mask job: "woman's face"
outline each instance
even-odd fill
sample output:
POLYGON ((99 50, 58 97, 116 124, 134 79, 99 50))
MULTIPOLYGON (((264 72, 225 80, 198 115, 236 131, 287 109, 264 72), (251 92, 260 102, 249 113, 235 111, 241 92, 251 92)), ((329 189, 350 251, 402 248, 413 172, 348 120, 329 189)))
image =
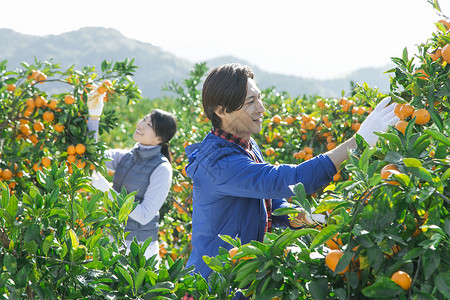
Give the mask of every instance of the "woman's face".
POLYGON ((141 119, 138 123, 136 129, 134 133, 133 138, 135 141, 147 146, 157 145, 161 143, 162 142, 161 138, 157 136, 153 128, 153 124, 152 124, 150 115, 148 115, 141 119))

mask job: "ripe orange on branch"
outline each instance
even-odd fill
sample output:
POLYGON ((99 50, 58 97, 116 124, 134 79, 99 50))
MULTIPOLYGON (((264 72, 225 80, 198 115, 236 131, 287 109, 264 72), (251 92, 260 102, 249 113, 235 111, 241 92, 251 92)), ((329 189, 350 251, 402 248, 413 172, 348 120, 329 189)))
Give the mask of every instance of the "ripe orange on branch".
POLYGON ((66 95, 64 99, 64 102, 69 105, 74 103, 75 101, 74 97, 71 95, 66 95))
POLYGON ((85 153, 86 149, 85 145, 84 145, 80 143, 76 145, 75 148, 75 152, 80 155, 83 155, 85 153))
POLYGON ((450 63, 450 44, 446 44, 442 49, 441 52, 442 58, 448 63, 450 63))
MULTIPOLYGON (((337 270, 336 269, 336 267, 339 261, 343 255, 343 252, 340 250, 333 250, 329 252, 326 257, 325 260, 326 265, 333 271, 337 270)), ((339 274, 343 274, 349 270, 349 266, 347 264, 347 267, 342 271, 337 273, 339 274)))
POLYGON ((412 280, 411 279, 408 273, 401 271, 397 271, 391 276, 391 280, 392 280, 401 287, 405 290, 406 290, 410 289, 412 280))
POLYGON ((52 122, 54 119, 54 113, 50 111, 45 111, 43 114, 43 120, 47 122, 52 122))
POLYGON ((415 124, 422 125, 423 125, 429 122, 430 118, 430 113, 425 109, 419 109, 413 112, 415 113, 412 114, 412 118, 416 117, 415 124))
POLYGON ((393 126, 400 131, 404 134, 405 134, 405 131, 408 124, 409 123, 403 120, 400 120, 393 126))
POLYGON ((12 178, 13 174, 11 170, 9 169, 4 169, 1 174, 3 179, 6 180, 10 180, 12 178))

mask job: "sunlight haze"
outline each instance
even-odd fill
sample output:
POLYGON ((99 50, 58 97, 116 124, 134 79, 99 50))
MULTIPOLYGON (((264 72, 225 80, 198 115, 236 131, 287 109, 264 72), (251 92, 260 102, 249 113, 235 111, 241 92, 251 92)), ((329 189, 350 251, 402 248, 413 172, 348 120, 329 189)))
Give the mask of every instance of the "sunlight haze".
MULTIPOLYGON (((130 1, 85 1, 19 1, 3 2, 2 7, 5 12, 0 20, 0 28, 9 28, 24 34, 40 35, 59 34, 89 26, 115 28, 127 37, 152 44, 179 57, 195 62, 228 55, 242 59, 267 71, 311 78, 324 79, 338 77, 363 67, 381 67, 389 64, 391 56, 400 56, 405 46, 412 53, 416 51, 415 44, 425 42, 436 29, 434 23, 441 19, 427 0, 345 0, 341 1, 329 0, 302 1, 298 0, 274 1, 237 0, 221 1, 202 0, 130 1)), ((450 15, 450 1, 439 0, 443 13, 450 15)))

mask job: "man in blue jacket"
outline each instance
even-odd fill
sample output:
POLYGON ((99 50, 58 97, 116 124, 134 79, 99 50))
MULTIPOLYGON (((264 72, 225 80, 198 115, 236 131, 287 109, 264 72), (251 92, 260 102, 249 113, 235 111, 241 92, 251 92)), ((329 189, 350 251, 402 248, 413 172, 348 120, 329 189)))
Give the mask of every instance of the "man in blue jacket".
MULTIPOLYGON (((189 162, 185 171, 193 180, 192 252, 186 266, 195 265, 195 271, 207 279, 212 270, 203 261, 203 255, 216 256, 220 246, 228 249, 232 246, 220 239, 219 235, 228 235, 234 238, 240 238, 243 245, 253 240, 262 241, 265 233, 273 226, 284 228, 290 226, 295 228, 313 221, 303 213, 299 213, 296 219, 290 221, 287 216, 272 216, 271 212, 276 209, 291 206, 285 199, 294 195, 289 186, 302 182, 307 193, 311 193, 330 182, 342 162, 348 158, 347 150, 356 148, 355 137, 351 138, 331 151, 317 156, 298 165, 272 165, 265 163, 259 147, 250 136, 261 132, 264 109, 261 98, 261 92, 253 79, 253 73, 249 67, 236 64, 228 64, 213 69, 204 82, 202 93, 203 108, 214 128, 202 142, 185 147, 189 162)), ((398 119, 394 114, 394 105, 386 106, 390 98, 385 98, 362 124, 358 133, 373 147, 379 137, 373 132, 387 130, 388 126, 394 124, 398 119)))

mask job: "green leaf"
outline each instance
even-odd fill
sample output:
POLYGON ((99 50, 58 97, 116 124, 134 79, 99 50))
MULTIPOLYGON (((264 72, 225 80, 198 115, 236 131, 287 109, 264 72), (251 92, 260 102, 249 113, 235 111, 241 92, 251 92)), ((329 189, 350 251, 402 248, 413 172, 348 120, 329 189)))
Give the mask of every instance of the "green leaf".
POLYGON ((116 271, 118 270, 119 272, 126 281, 128 282, 129 286, 133 286, 133 281, 131 276, 127 270, 121 266, 119 265, 116 266, 116 271))
POLYGON ((123 223, 128 217, 133 208, 134 202, 134 197, 129 197, 123 204, 120 208, 118 218, 119 223, 123 223))
POLYGON ((389 278, 388 277, 380 276, 375 283, 363 289, 362 290, 363 295, 367 297, 374 298, 388 298, 392 299, 393 297, 403 293, 403 289, 389 278))
POLYGON ((405 47, 402 54, 402 58, 405 63, 409 62, 408 61, 408 52, 406 47, 405 47))
POLYGON ((337 225, 328 225, 328 226, 322 229, 315 237, 311 244, 310 249, 313 249, 321 245, 327 241, 332 238, 338 233, 341 228, 341 226, 337 225))
POLYGON ((249 255, 263 256, 263 252, 258 248, 252 245, 247 244, 245 245, 241 245, 243 246, 239 247, 239 250, 243 252, 244 254, 249 255))
POLYGON ((438 11, 441 12, 442 12, 440 6, 438 2, 438 0, 434 0, 433 3, 434 8, 438 11))
POLYGON ((424 129, 424 133, 425 132, 431 136, 435 139, 445 144, 450 147, 450 138, 449 138, 443 134, 439 132, 432 129, 424 129))
POLYGON ((428 280, 434 272, 439 266, 440 262, 440 256, 438 252, 436 251, 429 250, 423 255, 422 259, 422 263, 424 270, 425 280, 428 280))
POLYGON ((429 171, 422 167, 411 167, 407 170, 411 172, 411 173, 419 178, 429 182, 433 181, 433 178, 429 171))
POLYGON ((52 245, 53 243, 53 237, 54 236, 50 235, 46 237, 42 244, 42 249, 45 255, 47 255, 48 251, 52 245))
POLYGON ((203 258, 204 261, 211 269, 216 271, 219 272, 223 270, 223 266, 222 262, 220 262, 217 258, 213 257, 209 257, 205 255, 203 258))
MULTIPOLYGON (((15 219, 18 209, 18 200, 16 196, 14 194, 9 200, 9 202, 6 208, 6 210, 10 215, 13 219, 15 219)), ((12 225, 11 223, 10 225, 12 225)))
POLYGON ((412 158, 403 158, 403 161, 406 167, 422 167, 422 164, 420 160, 412 158))
POLYGON ((424 249, 420 247, 417 247, 411 250, 404 256, 402 260, 405 261, 411 260, 416 258, 420 256, 426 252, 426 249, 424 249))
POLYGON ((377 132, 376 134, 380 136, 394 144, 398 147, 401 148, 402 144, 401 140, 396 134, 390 133, 383 133, 377 132))
POLYGON ((298 183, 292 188, 291 188, 294 193, 298 198, 298 199, 300 202, 304 202, 306 199, 306 193, 303 185, 300 181, 300 183, 298 183))
POLYGON ((79 241, 77 236, 73 229, 71 229, 69 230, 69 234, 71 241, 72 246, 75 250, 76 249, 79 247, 79 241))
POLYGON ((146 270, 143 268, 139 268, 138 274, 134 280, 135 288, 136 293, 137 293, 141 286, 143 281, 145 278, 146 274, 146 270))
POLYGON ((283 208, 279 208, 275 210, 274 210, 272 214, 275 216, 279 216, 286 215, 295 214, 299 213, 299 210, 295 208, 291 207, 281 207, 283 208))
POLYGON ((446 295, 450 295, 450 272, 448 271, 444 272, 442 272, 435 276, 434 281, 436 287, 444 296, 446 295))
POLYGON ((359 168, 365 173, 367 173, 369 165, 369 161, 372 156, 377 150, 376 148, 366 148, 362 154, 360 159, 359 162, 359 168))

